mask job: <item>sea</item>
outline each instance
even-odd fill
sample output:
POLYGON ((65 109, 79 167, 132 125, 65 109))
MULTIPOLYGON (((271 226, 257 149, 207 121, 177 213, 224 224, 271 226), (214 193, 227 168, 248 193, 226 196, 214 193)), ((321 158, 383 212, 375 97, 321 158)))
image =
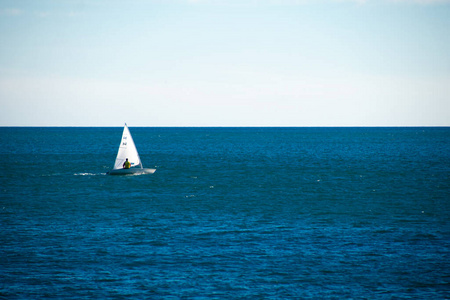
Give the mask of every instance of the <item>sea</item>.
POLYGON ((106 174, 113 167, 123 129, 119 127, 0 127, 0 139, 2 164, 0 178, 0 299, 450 299, 450 127, 357 127, 221 128, 129 127, 145 168, 156 168, 154 175, 112 176, 106 174))

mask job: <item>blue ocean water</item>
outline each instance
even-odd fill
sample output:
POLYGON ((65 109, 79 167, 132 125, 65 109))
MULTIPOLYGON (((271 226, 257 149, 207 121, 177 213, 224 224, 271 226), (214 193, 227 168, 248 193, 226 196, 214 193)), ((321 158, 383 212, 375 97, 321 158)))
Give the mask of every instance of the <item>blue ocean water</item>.
POLYGON ((131 128, 131 132, 145 167, 157 167, 156 174, 136 176, 109 176, 105 173, 113 166, 123 128, 0 128, 0 152, 4 162, 0 176, 0 299, 74 299, 97 298, 126 299, 310 299, 324 298, 347 299, 450 299, 450 128, 131 128))

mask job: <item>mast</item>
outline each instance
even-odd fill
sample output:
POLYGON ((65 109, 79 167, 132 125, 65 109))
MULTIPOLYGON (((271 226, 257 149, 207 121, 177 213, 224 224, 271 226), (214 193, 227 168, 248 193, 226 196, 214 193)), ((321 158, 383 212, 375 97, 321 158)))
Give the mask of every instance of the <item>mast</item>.
POLYGON ((143 169, 142 160, 140 158, 139 154, 137 150, 137 147, 135 146, 134 139, 132 137, 131 133, 128 128, 127 124, 125 122, 125 126, 127 127, 129 134, 130 139, 133 141, 134 148, 136 152, 137 158, 138 156, 139 164, 140 168, 143 169))

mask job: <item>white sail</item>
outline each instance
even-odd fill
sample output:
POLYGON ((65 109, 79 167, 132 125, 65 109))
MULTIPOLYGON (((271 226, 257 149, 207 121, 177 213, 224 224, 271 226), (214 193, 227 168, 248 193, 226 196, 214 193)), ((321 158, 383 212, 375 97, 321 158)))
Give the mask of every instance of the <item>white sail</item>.
POLYGON ((132 167, 140 166, 142 169, 142 165, 140 161, 139 155, 129 130, 126 124, 125 124, 120 145, 113 169, 122 169, 123 165, 127 158, 130 163, 132 167))

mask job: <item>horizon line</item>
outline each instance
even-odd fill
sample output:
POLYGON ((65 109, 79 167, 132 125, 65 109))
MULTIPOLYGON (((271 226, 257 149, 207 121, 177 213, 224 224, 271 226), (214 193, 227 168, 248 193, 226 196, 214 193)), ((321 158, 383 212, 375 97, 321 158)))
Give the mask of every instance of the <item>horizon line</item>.
MULTIPOLYGON (((194 126, 196 125, 188 126, 174 126, 170 125, 166 126, 162 125, 144 126, 136 125, 138 126, 130 126, 127 124, 128 127, 153 128, 427 128, 450 127, 450 125, 294 125, 290 126, 282 125, 281 126, 273 125, 266 126, 252 125, 242 126, 236 125, 194 126)), ((96 125, 92 126, 88 125, 0 125, 0 128, 120 128, 124 125, 119 126, 105 125, 106 126, 96 125)))

